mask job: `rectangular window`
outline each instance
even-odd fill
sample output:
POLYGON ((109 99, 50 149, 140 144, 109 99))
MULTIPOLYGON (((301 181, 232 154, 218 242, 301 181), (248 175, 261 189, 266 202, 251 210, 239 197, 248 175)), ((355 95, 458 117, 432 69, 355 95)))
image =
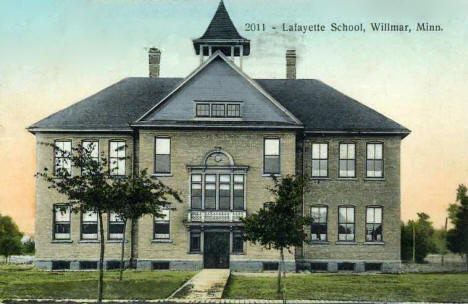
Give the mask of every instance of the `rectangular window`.
POLYGON ((233 231, 233 238, 232 251, 235 253, 243 253, 244 249, 244 244, 243 235, 242 231, 233 231))
POLYGON ((240 117, 240 105, 238 104, 228 104, 227 107, 227 117, 240 117))
POLYGON ((234 175, 234 181, 233 202, 233 209, 236 210, 243 210, 245 209, 244 204, 244 175, 234 175))
POLYGON ((202 176, 200 175, 192 175, 191 178, 191 209, 202 209, 202 176))
POLYGON ((82 213, 81 224, 81 239, 84 240, 97 240, 98 238, 98 217, 96 212, 91 211, 87 211, 82 213))
POLYGON ((211 113, 212 117, 225 117, 225 105, 223 104, 212 104, 211 107, 211 113))
POLYGON ((314 272, 323 271, 327 271, 328 269, 328 263, 312 262, 310 265, 311 272, 312 271, 316 271, 314 272))
POLYGON ((71 145, 72 145, 71 141, 56 141, 55 144, 55 153, 54 151, 55 157, 54 163, 55 165, 55 175, 66 174, 71 174, 71 151, 72 153, 71 145))
POLYGON ((69 270, 70 268, 70 261, 52 261, 52 270, 69 270))
POLYGON ((171 169, 171 139, 167 138, 155 137, 155 173, 170 173, 171 169))
POLYGON ((382 263, 365 263, 365 271, 368 272, 375 271, 379 272, 382 271, 382 263))
POLYGON ((216 209, 216 175, 205 175, 205 209, 216 209))
POLYGON ((110 141, 109 146, 109 166, 110 174, 116 176, 125 176, 126 158, 126 154, 125 141, 110 141))
POLYGON ((230 204, 231 200, 231 176, 229 175, 220 175, 219 178, 219 209, 222 210, 230 210, 231 208, 230 204))
POLYGON ((190 234, 190 252, 193 253, 197 253, 201 251, 201 233, 198 231, 191 231, 190 234))
POLYGON ((382 235, 382 213, 383 207, 366 207, 366 242, 378 242, 383 240, 382 235))
POLYGON ((341 263, 338 263, 338 270, 341 271, 354 271, 355 269, 355 263, 345 262, 341 263))
POLYGON ((339 219, 338 236, 338 240, 341 241, 354 241, 355 239, 355 226, 354 207, 339 207, 339 219))
POLYGON ((264 174, 280 174, 280 139, 264 139, 264 174))
POLYGON ((277 271, 278 269, 279 263, 277 262, 263 262, 263 271, 277 271))
POLYGON ((107 264, 106 270, 113 270, 120 269, 120 265, 121 265, 120 261, 107 261, 107 262, 106 266, 107 264))
POLYGON ((356 144, 352 143, 345 144, 340 144, 339 147, 339 177, 350 178, 355 177, 355 145, 356 144))
POLYGON ((312 207, 311 210, 311 216, 313 220, 313 222, 311 226, 311 241, 326 241, 327 239, 327 212, 328 208, 325 206, 318 206, 316 207, 312 207))
POLYGON ((326 143, 315 143, 313 144, 312 145, 312 177, 327 177, 328 175, 328 144, 326 143))
MULTIPOLYGON (((91 158, 96 162, 99 163, 99 143, 98 141, 94 141, 86 140, 82 142, 82 144, 83 148, 89 153, 90 153, 91 158)), ((82 169, 82 174, 86 174, 85 170, 82 169)))
POLYGON ((170 268, 170 262, 166 261, 162 262, 163 261, 159 262, 153 262, 152 265, 152 269, 155 270, 169 270, 170 268))
POLYGON ((79 269, 82 270, 94 270, 98 268, 98 262, 94 261, 80 261, 79 264, 79 269))
POLYGON ((125 223, 123 219, 117 214, 113 212, 110 212, 109 215, 108 227, 109 233, 108 238, 114 240, 119 240, 123 239, 123 235, 125 232, 125 223))
POLYGON ((161 217, 154 217, 154 239, 169 239, 170 237, 170 210, 166 209, 160 211, 164 215, 161 217))
POLYGON ((69 240, 71 237, 70 231, 71 221, 71 213, 70 206, 64 205, 54 205, 54 229, 53 234, 55 240, 69 240))
POLYGON ((383 143, 367 143, 367 149, 366 172, 366 177, 375 178, 383 178, 383 143))
POLYGON ((208 104, 196 104, 196 116, 199 117, 210 117, 210 105, 208 104))

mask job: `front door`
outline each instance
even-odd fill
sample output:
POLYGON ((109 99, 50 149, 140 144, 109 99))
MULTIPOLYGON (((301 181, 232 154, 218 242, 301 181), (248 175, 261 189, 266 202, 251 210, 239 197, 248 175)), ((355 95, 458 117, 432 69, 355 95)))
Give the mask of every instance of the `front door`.
POLYGON ((229 242, 230 238, 229 236, 229 232, 204 232, 204 268, 227 269, 229 268, 229 242))

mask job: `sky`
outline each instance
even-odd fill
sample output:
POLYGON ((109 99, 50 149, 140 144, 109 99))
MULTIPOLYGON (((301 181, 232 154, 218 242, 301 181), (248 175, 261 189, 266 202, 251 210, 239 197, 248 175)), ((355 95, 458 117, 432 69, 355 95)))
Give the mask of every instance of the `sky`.
MULTIPOLYGON (((298 57, 297 77, 319 79, 409 128, 413 133, 403 140, 401 154, 402 220, 415 218, 417 212, 427 212, 437 227, 441 227, 447 215, 446 209, 455 199, 456 188, 460 183, 468 184, 468 33, 467 4, 462 0, 433 1, 429 0, 305 0, 301 1, 271 0, 225 0, 225 4, 240 33, 251 40, 252 52, 244 61, 244 71, 253 78, 285 78, 285 49, 296 48, 298 57), (282 32, 282 24, 323 24, 329 27, 334 22, 338 24, 364 24, 367 32, 282 32), (370 22, 387 22, 411 25, 412 33, 372 32, 370 22), (427 22, 442 25, 442 32, 415 32, 416 22, 427 22), (265 23, 266 31, 246 32, 246 23, 265 23)), ((126 77, 148 75, 147 52, 151 46, 162 49, 161 77, 185 77, 198 66, 200 60, 195 56, 191 40, 202 35, 217 8, 218 0, 1 0, 0 5, 0 165, 0 214, 12 216, 24 232, 34 234, 35 172, 35 137, 25 130, 27 126, 126 77)))

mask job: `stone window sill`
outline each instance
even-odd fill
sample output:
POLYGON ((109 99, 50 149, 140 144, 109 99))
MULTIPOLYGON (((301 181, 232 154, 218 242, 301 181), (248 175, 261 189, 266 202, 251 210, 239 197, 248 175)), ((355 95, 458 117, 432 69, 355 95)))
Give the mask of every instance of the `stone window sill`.
POLYGON ((357 245, 357 242, 355 241, 338 241, 334 243, 337 245, 357 245))
POLYGON ((266 173, 262 174, 262 177, 271 177, 272 176, 277 177, 281 177, 281 174, 264 174, 266 173))
POLYGON ((73 240, 52 240, 51 243, 73 243, 73 240))
MULTIPOLYGON (((120 239, 109 239, 105 242, 108 243, 122 243, 122 240, 120 239)), ((128 240, 126 240, 125 243, 128 243, 128 240)))
POLYGON ((383 177, 368 177, 364 178, 365 181, 372 182, 384 182, 385 180, 385 178, 383 177))
POLYGON ((229 254, 233 255, 237 255, 242 256, 240 255, 245 255, 245 253, 243 252, 233 252, 229 254))
POLYGON ((322 177, 316 176, 318 177, 310 177, 310 180, 318 181, 327 180, 331 180, 331 178, 326 176, 322 177))
POLYGON ((151 177, 171 177, 172 175, 172 173, 155 173, 151 174, 151 177))
POLYGON ((308 244, 313 245, 329 245, 329 241, 312 241, 308 244))
POLYGON ((173 240, 171 239, 155 239, 151 240, 151 243, 173 243, 173 240))
POLYGON ((339 177, 335 180, 342 181, 356 181, 359 179, 356 177, 339 177))
POLYGON ((79 240, 78 243, 99 243, 99 240, 79 240))
POLYGON ((385 242, 377 241, 373 242, 364 242, 364 245, 385 245, 385 242))
POLYGON ((200 251, 194 252, 189 252, 191 251, 187 252, 187 254, 196 255, 200 255, 204 253, 200 251))

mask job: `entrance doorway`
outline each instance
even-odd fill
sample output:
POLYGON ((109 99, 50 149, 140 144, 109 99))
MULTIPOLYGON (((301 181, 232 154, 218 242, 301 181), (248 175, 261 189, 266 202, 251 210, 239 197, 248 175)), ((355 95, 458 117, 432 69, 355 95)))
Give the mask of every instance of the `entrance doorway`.
POLYGON ((230 236, 229 232, 210 232, 204 231, 204 268, 225 269, 229 269, 230 236))

